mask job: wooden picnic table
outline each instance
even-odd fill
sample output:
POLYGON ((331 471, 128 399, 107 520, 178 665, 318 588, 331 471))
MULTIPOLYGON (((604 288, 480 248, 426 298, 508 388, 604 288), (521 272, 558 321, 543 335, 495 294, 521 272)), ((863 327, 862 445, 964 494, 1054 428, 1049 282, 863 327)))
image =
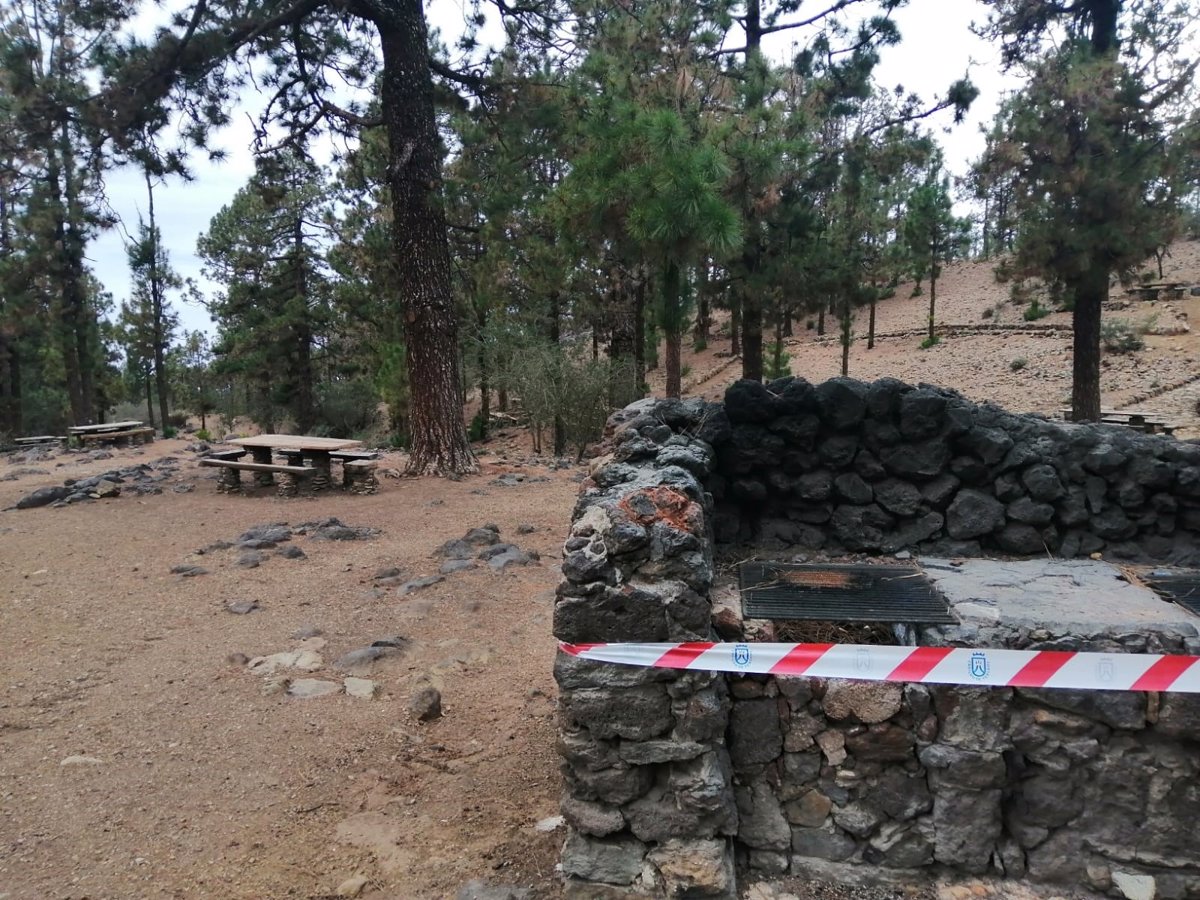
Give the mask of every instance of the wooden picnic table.
MULTIPOLYGON (((316 471, 312 477, 312 491, 324 490, 330 483, 331 459, 330 454, 334 451, 360 447, 363 442, 356 440, 285 434, 261 434, 256 436, 233 439, 229 443, 248 448, 255 463, 268 464, 272 463, 272 451, 296 451, 309 460, 316 471)), ((264 487, 274 485, 274 477, 270 471, 255 472, 256 482, 264 487)))
POLYGON ((1160 294, 1166 294, 1166 298, 1175 300, 1182 299, 1187 286, 1187 282, 1174 282, 1162 281, 1160 282, 1150 282, 1134 286, 1127 290, 1128 294, 1134 295, 1143 300, 1155 301, 1159 299, 1160 294))
MULTIPOLYGON (((1135 409, 1120 410, 1104 408, 1101 412, 1100 424, 1109 424, 1120 425, 1149 434, 1164 433, 1170 435, 1175 429, 1175 425, 1166 421, 1161 413, 1154 411, 1135 409)), ((1065 407, 1062 411, 1063 417, 1068 421, 1072 421, 1072 410, 1065 407)))
POLYGON ((69 435, 77 435, 131 430, 142 426, 144 422, 131 420, 126 421, 88 425, 72 426, 67 429, 69 435))

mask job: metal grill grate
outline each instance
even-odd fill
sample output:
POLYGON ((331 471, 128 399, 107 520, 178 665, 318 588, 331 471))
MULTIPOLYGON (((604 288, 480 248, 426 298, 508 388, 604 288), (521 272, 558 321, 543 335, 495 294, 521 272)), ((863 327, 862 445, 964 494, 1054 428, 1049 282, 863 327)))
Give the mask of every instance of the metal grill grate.
POLYGON ((749 562, 740 566, 739 575, 744 615, 748 618, 842 622, 874 622, 920 624, 957 624, 942 597, 917 568, 896 566, 810 565, 749 562))
POLYGON ((1166 600, 1173 601, 1193 614, 1200 615, 1200 571, 1174 574, 1142 576, 1144 583, 1166 600))

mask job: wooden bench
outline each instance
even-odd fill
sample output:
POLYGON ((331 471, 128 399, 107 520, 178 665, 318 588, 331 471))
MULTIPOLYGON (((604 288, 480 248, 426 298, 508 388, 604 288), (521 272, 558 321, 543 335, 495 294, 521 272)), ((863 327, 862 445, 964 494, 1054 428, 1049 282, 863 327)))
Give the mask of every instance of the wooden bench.
POLYGON ((60 436, 50 435, 43 435, 39 436, 34 436, 18 437, 13 439, 15 445, 22 446, 31 446, 55 443, 60 443, 65 446, 70 438, 65 435, 60 436))
POLYGON ((234 449, 234 450, 210 452, 205 454, 201 459, 210 459, 236 461, 247 455, 248 450, 244 449, 234 449))
POLYGON ((378 460, 380 454, 376 451, 346 450, 340 450, 338 451, 330 451, 329 456, 334 459, 340 460, 344 462, 357 461, 378 460))
POLYGON ((77 434, 73 436, 84 446, 91 442, 100 442, 127 443, 131 445, 154 441, 154 429, 149 427, 123 430, 77 434))
POLYGON ((358 460, 348 460, 343 463, 343 489, 358 494, 375 494, 378 490, 379 484, 374 472, 379 464, 375 459, 360 459, 358 460))
POLYGON ((201 467, 216 467, 222 469, 217 488, 220 493, 239 493, 242 489, 240 473, 246 471, 280 476, 278 494, 282 497, 293 497, 298 493, 300 480, 312 477, 317 471, 314 467, 267 464, 209 457, 198 460, 201 467))
MULTIPOLYGON (((1166 421, 1159 413, 1148 411, 1127 411, 1107 409, 1101 409, 1100 424, 1116 425, 1149 434, 1163 433, 1169 435, 1173 433, 1177 426, 1166 421)), ((1064 408, 1062 412, 1064 420, 1073 421, 1072 409, 1064 408)))

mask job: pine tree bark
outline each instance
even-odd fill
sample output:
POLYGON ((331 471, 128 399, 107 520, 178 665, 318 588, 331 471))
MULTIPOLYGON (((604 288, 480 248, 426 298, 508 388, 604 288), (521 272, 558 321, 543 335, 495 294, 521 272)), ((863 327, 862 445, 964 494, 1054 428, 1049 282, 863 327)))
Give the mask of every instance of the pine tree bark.
POLYGON ((309 316, 307 268, 305 262, 305 242, 303 216, 297 210, 292 225, 292 247, 296 296, 293 301, 297 309, 292 327, 295 347, 294 379, 296 386, 295 411, 297 429, 304 434, 311 430, 315 422, 315 398, 312 353, 313 336, 309 316))
POLYGON ((679 398, 681 394, 682 299, 681 298, 682 274, 678 265, 673 262, 668 262, 664 276, 663 319, 665 338, 665 393, 668 398, 679 398))
POLYGON ((928 339, 932 342, 935 338, 936 294, 937 272, 937 244, 935 243, 931 257, 930 280, 930 298, 928 318, 928 339))
POLYGON ((1087 273, 1069 288, 1074 299, 1073 318, 1073 359, 1072 418, 1076 421, 1099 421, 1101 413, 1100 365, 1100 337, 1103 306, 1108 297, 1109 280, 1107 271, 1097 268, 1087 273))
POLYGON ((733 356, 737 356, 741 354, 742 350, 742 344, 741 305, 740 298, 735 295, 732 300, 730 312, 731 312, 730 324, 731 344, 730 351, 733 356))
POLYGON ((402 288, 402 306, 411 397, 411 444, 407 475, 456 475, 478 471, 459 404, 461 380, 458 363, 458 327, 451 289, 451 269, 445 216, 441 196, 440 153, 429 64, 428 34, 421 0, 399 0, 386 4, 371 4, 382 49, 381 108, 389 143, 389 178, 393 207, 393 230, 396 268, 402 288))
POLYGON ((153 188, 150 172, 146 171, 145 176, 148 194, 148 209, 150 234, 152 243, 149 272, 152 307, 152 323, 154 378, 159 408, 159 421, 164 430, 168 424, 168 392, 165 354, 167 341, 165 334, 163 284, 158 266, 160 250, 160 237, 156 223, 153 188))

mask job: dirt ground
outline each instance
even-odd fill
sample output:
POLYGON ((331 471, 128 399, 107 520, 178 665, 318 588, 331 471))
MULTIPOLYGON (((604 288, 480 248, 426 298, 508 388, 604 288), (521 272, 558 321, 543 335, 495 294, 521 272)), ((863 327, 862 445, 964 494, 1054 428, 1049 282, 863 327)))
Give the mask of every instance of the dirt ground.
MULTIPOLYGON (((180 441, 160 441, 142 450, 116 450, 110 460, 68 452, 28 464, 0 457, 0 510, 34 489, 170 455, 181 465, 161 495, 126 496, 63 507, 0 512, 0 900, 139 898, 325 898, 360 874, 367 879, 362 897, 445 899, 471 880, 528 887, 535 899, 559 896, 555 865, 563 834, 550 820, 558 811, 551 612, 561 550, 582 467, 555 469, 530 461, 527 436, 511 429, 485 446, 483 474, 460 481, 384 478, 380 493, 367 498, 335 492, 287 501, 264 492, 226 497, 180 441), (400 636, 404 652, 375 664, 376 698, 289 696, 245 665, 245 659, 306 647, 321 655, 319 670, 288 674, 341 682, 332 664, 343 652, 400 636), (436 573, 435 547, 487 522, 500 526, 502 539, 540 553, 540 562, 495 574, 483 566, 406 595, 375 577, 389 567, 413 578, 436 573), (293 538, 306 557, 292 560, 269 550, 259 568, 239 568, 234 548, 197 555, 195 551, 268 522, 298 523, 330 517, 381 531, 373 540, 346 542, 293 538), (413 693, 430 683, 443 693, 444 717, 422 724, 408 710, 413 693), (169 571, 180 564, 200 564, 208 574, 185 578, 169 571), (506 471, 531 476, 513 487, 491 483, 506 471), (240 616, 226 609, 236 601, 256 601, 261 609, 240 616)), ((1054 412, 1069 391, 1070 347, 1067 332, 955 334, 927 352, 918 349, 926 300, 903 291, 880 308, 878 347, 854 346, 851 375, 935 382, 1019 410, 1054 412)), ((1139 405, 1169 411, 1186 436, 1200 436, 1200 340, 1192 334, 1149 337, 1146 351, 1105 358, 1106 405, 1188 382, 1139 405)), ((971 325, 990 307, 1003 322, 1021 321, 984 266, 952 268, 941 287, 941 322, 971 325)), ((740 371, 724 338, 687 358, 686 392, 717 398, 740 371)), ((779 889, 800 898, 1005 896, 1005 889, 963 883, 920 892, 788 884, 779 889)), ((794 372, 816 381, 837 373, 841 348, 802 330, 788 346, 794 372)), ((1200 281, 1200 244, 1179 247, 1166 275, 1200 281)), ((1174 305, 1197 320, 1200 298, 1174 305)), ((1145 306, 1121 314, 1142 318, 1145 306)))

